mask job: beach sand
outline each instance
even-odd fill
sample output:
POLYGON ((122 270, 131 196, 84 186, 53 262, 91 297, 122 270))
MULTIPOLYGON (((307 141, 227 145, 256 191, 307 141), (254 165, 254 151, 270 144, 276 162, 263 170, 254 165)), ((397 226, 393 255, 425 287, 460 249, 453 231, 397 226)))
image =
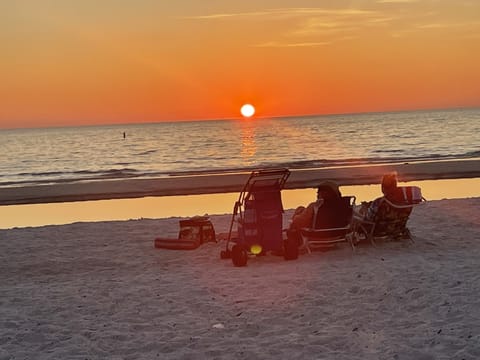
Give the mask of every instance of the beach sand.
MULTIPOLYGON (((327 252, 315 252, 290 262, 273 255, 249 259, 247 268, 233 267, 231 260, 221 260, 219 254, 226 243, 209 243, 190 251, 154 249, 154 237, 177 236, 179 218, 134 220, 113 222, 91 222, 0 230, 0 359, 399 359, 480 359, 480 273, 479 269, 480 247, 480 198, 431 201, 416 207, 410 217, 409 226, 415 238, 415 244, 392 242, 359 246, 354 253, 346 246, 327 252)), ((231 215, 210 216, 218 233, 227 233, 231 215)), ((285 213, 285 224, 291 214, 290 210, 285 213)))

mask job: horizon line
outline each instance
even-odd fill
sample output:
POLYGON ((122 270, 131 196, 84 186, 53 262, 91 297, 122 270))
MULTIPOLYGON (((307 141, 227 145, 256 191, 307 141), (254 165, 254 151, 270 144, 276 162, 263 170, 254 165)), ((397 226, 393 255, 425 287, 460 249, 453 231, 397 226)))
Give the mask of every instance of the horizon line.
POLYGON ((108 123, 88 124, 83 124, 43 126, 25 127, 10 127, 2 128, 0 124, 0 131, 17 130, 51 129, 85 127, 96 127, 119 126, 123 125, 127 126, 134 125, 147 125, 164 123, 191 122, 225 121, 249 121, 273 119, 284 119, 295 118, 318 117, 343 116, 363 115, 387 113, 402 113, 415 112, 438 111, 448 111, 476 109, 480 109, 480 106, 452 106, 454 107, 440 108, 428 108, 387 110, 379 111, 350 112, 328 113, 309 113, 294 115, 261 116, 256 116, 246 119, 241 116, 226 118, 210 118, 184 119, 149 121, 108 123))

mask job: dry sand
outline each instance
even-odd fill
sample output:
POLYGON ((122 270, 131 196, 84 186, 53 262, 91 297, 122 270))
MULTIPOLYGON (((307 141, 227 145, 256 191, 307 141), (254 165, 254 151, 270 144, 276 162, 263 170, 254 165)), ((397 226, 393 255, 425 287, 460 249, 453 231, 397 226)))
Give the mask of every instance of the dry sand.
MULTIPOLYGON (((480 359, 480 217, 480 198, 432 201, 415 208, 408 224, 417 240, 414 244, 389 242, 375 248, 367 244, 353 252, 346 246, 326 253, 316 252, 288 262, 274 255, 248 259, 248 267, 236 268, 230 260, 220 260, 219 253, 226 243, 208 243, 193 251, 162 250, 153 248, 153 239, 158 236, 177 236, 179 218, 134 220, 117 222, 77 223, 68 225, 0 230, 0 359, 399 359, 480 359)), ((218 233, 226 232, 231 218, 227 215, 211 216, 218 233)))

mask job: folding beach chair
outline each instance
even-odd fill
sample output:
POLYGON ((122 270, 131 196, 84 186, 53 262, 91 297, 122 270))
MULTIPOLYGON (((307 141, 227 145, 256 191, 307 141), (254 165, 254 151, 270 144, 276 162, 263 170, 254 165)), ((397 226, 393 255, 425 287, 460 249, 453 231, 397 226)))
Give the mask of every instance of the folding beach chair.
POLYGON ((421 188, 414 186, 407 186, 403 187, 398 187, 396 192, 391 198, 383 197, 379 206, 377 213, 372 221, 365 220, 364 213, 359 212, 355 212, 354 217, 354 229, 358 236, 365 238, 375 245, 375 239, 408 240, 414 242, 413 236, 407 226, 407 223, 414 206, 426 201, 421 194, 421 188))
POLYGON ((231 257, 234 266, 243 266, 247 265, 248 254, 265 254, 269 251, 283 251, 282 225, 283 219, 283 207, 281 197, 281 191, 290 174, 289 169, 281 169, 273 169, 253 171, 235 203, 226 248, 220 255, 222 259, 231 257), (235 223, 237 227, 237 236, 233 238, 233 229, 235 223))
POLYGON ((300 232, 302 240, 301 248, 306 249, 309 254, 314 249, 328 250, 342 243, 348 243, 354 251, 355 235, 352 224, 353 209, 355 205, 356 196, 343 196, 340 205, 333 209, 323 205, 321 200, 316 203, 314 207, 313 225, 309 228, 302 228, 300 232))

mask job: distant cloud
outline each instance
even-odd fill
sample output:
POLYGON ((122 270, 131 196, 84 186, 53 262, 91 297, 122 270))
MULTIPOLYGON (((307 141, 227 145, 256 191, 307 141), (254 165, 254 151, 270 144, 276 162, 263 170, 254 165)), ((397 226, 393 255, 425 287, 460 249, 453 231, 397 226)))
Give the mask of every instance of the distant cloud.
POLYGON ((294 43, 286 43, 272 42, 268 42, 266 43, 254 45, 254 47, 271 47, 280 48, 285 47, 283 48, 303 47, 315 47, 328 45, 331 43, 329 42, 314 42, 294 43))
MULTIPOLYGON (((380 6, 369 8, 341 8, 333 9, 317 7, 296 7, 264 9, 260 11, 221 13, 214 13, 181 17, 183 19, 195 21, 220 21, 229 19, 270 21, 291 20, 284 28, 283 33, 277 35, 277 39, 254 45, 256 47, 314 47, 323 46, 340 41, 347 41, 365 34, 364 30, 369 31, 373 28, 381 28, 384 33, 393 37, 411 36, 413 32, 429 29, 436 29, 460 27, 472 29, 474 33, 478 33, 477 24, 459 24, 447 23, 441 8, 433 5, 438 0, 375 0, 375 4, 411 4, 411 6, 405 6, 405 12, 392 12, 390 7, 380 6), (416 3, 429 2, 432 6, 421 12, 417 12, 416 3)), ((465 5, 471 2, 460 2, 465 5)))
POLYGON ((316 15, 343 16, 350 16, 371 14, 376 12, 370 10, 354 9, 334 9, 312 8, 278 8, 274 9, 269 9, 262 11, 231 13, 219 13, 203 15, 188 16, 180 17, 184 19, 199 20, 211 20, 227 18, 242 17, 269 17, 273 19, 278 18, 296 17, 316 15))
POLYGON ((448 30, 451 34, 455 34, 456 38, 465 38, 469 39, 476 38, 480 38, 480 22, 451 23, 443 22, 439 22, 435 23, 428 23, 420 24, 392 32, 392 36, 398 38, 402 37, 409 36, 414 33, 429 31, 444 30, 448 30))
POLYGON ((375 10, 369 10, 353 8, 328 9, 316 7, 290 7, 288 8, 273 8, 260 11, 229 13, 215 13, 182 17, 182 19, 193 20, 203 20, 220 21, 224 19, 252 19, 260 18, 266 21, 270 21, 290 19, 297 19, 296 23, 285 28, 285 31, 282 37, 286 37, 290 40, 274 40, 251 46, 260 47, 314 47, 323 46, 333 43, 332 35, 336 36, 336 41, 343 41, 354 38, 355 33, 359 28, 359 22, 364 26, 370 24, 374 25, 387 23, 392 19, 389 17, 384 17, 375 10), (292 41, 295 37, 297 41, 292 41))
POLYGON ((433 23, 418 25, 417 28, 420 29, 431 29, 452 28, 456 28, 461 29, 459 28, 471 29, 480 28, 480 22, 476 22, 454 23, 448 23, 444 22, 446 23, 433 23))
POLYGON ((204 15, 188 16, 184 16, 179 18, 185 19, 196 20, 212 20, 228 18, 241 17, 249 17, 268 16, 272 14, 272 12, 270 11, 261 11, 259 12, 251 12, 229 13, 220 13, 204 15))
POLYGON ((433 24, 428 24, 420 25, 416 28, 423 29, 433 29, 442 28, 451 27, 451 25, 445 24, 435 23, 431 23, 433 24))
POLYGON ((377 0, 377 3, 412 3, 417 2, 420 0, 377 0))

